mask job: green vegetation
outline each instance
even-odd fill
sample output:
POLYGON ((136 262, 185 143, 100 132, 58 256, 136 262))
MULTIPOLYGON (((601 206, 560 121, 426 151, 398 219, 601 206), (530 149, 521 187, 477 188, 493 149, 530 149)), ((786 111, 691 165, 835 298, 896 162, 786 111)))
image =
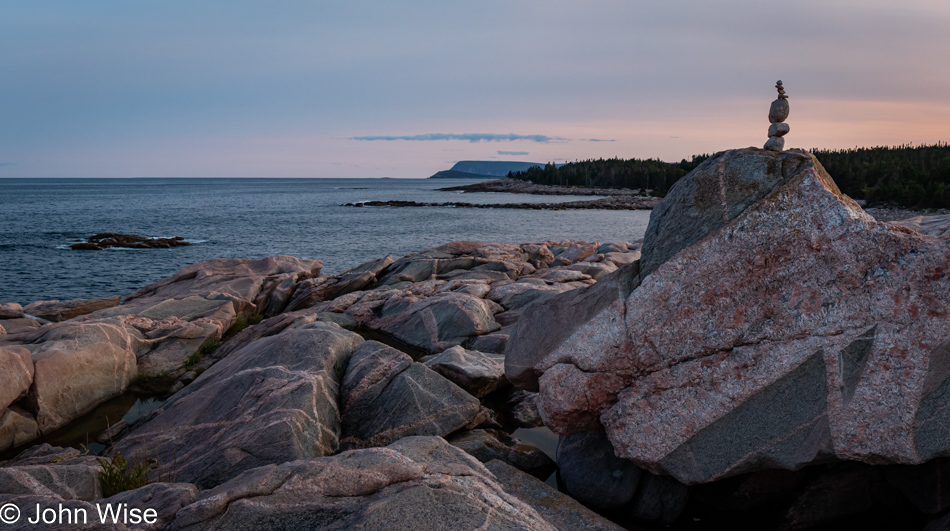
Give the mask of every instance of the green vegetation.
POLYGON ((333 369, 338 379, 342 381, 342 379, 345 374, 348 363, 348 361, 341 364, 339 361, 334 363, 333 369))
POLYGON ((811 151, 826 169, 844 193, 852 197, 865 199, 869 205, 880 204, 893 204, 916 208, 950 208, 950 145, 944 142, 932 145, 861 148, 835 151, 815 149, 811 151))
MULTIPOLYGON (((854 198, 866 200, 869 206, 887 204, 916 208, 950 208, 950 145, 943 142, 932 145, 859 148, 844 150, 811 150, 835 181, 843 192, 854 198)), ((559 167, 553 164, 529 169, 525 171, 509 173, 508 177, 549 185, 600 187, 607 188, 651 189, 655 195, 663 196, 676 181, 707 159, 710 155, 697 155, 674 164, 654 159, 602 159, 573 162, 559 167)))
MULTIPOLYGON (((214 341, 213 340, 207 342, 202 345, 198 352, 192 355, 192 357, 198 356, 199 359, 204 356, 213 352, 222 345, 222 342, 214 341)), ((197 361, 194 362, 197 363, 197 361)))
POLYGON ((212 352, 222 344, 218 342, 209 342, 202 346, 200 350, 192 354, 185 362, 183 366, 188 372, 194 370, 197 365, 208 353, 212 352))
POLYGON ((543 167, 533 167, 524 171, 509 173, 507 177, 530 181, 537 184, 610 188, 649 189, 662 196, 677 180, 691 171, 710 155, 699 155, 677 163, 669 163, 656 159, 630 159, 626 160, 617 158, 579 161, 558 166, 550 162, 543 167))
POLYGON ((264 318, 260 315, 253 315, 249 317, 238 316, 234 324, 227 330, 222 338, 222 343, 233 337, 246 328, 260 323, 264 318))
POLYGON ((158 469, 156 459, 145 459, 135 465, 131 464, 117 452, 113 456, 97 459, 102 468, 99 475, 103 498, 107 498, 122 492, 139 488, 149 483, 148 477, 151 472, 158 469))

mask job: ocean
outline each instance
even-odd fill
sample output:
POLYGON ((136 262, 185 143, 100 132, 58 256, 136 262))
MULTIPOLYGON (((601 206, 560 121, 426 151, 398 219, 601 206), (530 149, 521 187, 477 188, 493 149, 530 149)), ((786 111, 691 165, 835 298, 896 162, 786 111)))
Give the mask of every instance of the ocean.
POLYGON ((391 254, 396 257, 455 240, 483 240, 515 243, 542 240, 633 241, 643 237, 650 211, 542 210, 446 208, 344 207, 343 203, 377 200, 407 200, 425 202, 515 203, 572 201, 591 197, 442 192, 437 189, 476 181, 448 179, 306 179, 148 178, 144 179, 0 179, 0 301, 24 304, 37 300, 89 298, 128 294, 191 263, 217 258, 258 258, 275 255, 288 255, 324 261, 324 273, 335 273, 365 261, 391 254), (98 232, 117 232, 153 237, 182 236, 194 245, 167 249, 111 249, 103 251, 76 251, 68 246, 98 232))

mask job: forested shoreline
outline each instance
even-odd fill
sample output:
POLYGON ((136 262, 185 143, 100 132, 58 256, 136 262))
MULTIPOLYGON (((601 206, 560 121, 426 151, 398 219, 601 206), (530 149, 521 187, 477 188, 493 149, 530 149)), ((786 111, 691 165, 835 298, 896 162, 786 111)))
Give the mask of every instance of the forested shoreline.
MULTIPOLYGON (((868 205, 889 204, 917 208, 950 208, 950 146, 945 141, 930 145, 913 145, 887 146, 841 150, 814 149, 810 150, 831 175, 842 191, 853 198, 866 200, 868 205)), ((533 182, 537 184, 605 188, 622 188, 652 190, 653 195, 663 196, 676 181, 691 171, 711 155, 702 153, 672 164, 658 159, 622 159, 616 158, 579 161, 558 166, 552 163, 520 172, 510 172, 508 177, 533 182)))

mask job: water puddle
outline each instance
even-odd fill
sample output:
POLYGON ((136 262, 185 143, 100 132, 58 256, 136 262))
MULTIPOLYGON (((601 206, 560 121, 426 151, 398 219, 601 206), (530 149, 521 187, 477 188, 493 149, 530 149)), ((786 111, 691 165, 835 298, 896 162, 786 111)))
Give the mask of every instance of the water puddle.
POLYGON ((147 413, 161 406, 163 402, 154 396, 131 393, 126 393, 101 404, 88 413, 74 420, 65 426, 40 438, 19 447, 0 453, 0 460, 11 459, 28 448, 45 443, 55 446, 76 448, 81 450, 84 446, 92 455, 99 455, 106 446, 95 441, 98 435, 121 420, 131 423, 147 413))
MULTIPOLYGON (((556 462, 556 454, 559 436, 546 427, 542 426, 534 428, 517 428, 511 435, 521 441, 522 443, 536 447, 549 457, 556 462)), ((558 489, 557 478, 557 473, 555 470, 544 482, 553 488, 558 489)))

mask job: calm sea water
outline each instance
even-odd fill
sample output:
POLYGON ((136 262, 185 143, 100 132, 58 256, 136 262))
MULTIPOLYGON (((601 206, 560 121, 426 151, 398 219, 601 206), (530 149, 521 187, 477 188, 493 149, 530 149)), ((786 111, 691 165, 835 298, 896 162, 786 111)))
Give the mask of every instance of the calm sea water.
POLYGON ((555 239, 582 239, 590 241, 631 241, 643 237, 649 218, 649 211, 544 211, 505 209, 343 207, 342 203, 372 200, 411 200, 429 202, 465 201, 474 203, 549 202, 582 199, 577 197, 536 196, 517 194, 458 194, 434 189, 473 182, 458 180, 334 179, 0 179, 0 302, 27 303, 36 300, 86 298, 129 294, 142 286, 168 276, 187 264, 219 257, 256 258, 283 254, 325 261, 324 272, 333 273, 386 254, 396 257, 454 240, 481 240, 515 242, 555 239), (73 251, 67 245, 98 232, 132 233, 150 237, 182 236, 196 244, 172 249, 73 251))

